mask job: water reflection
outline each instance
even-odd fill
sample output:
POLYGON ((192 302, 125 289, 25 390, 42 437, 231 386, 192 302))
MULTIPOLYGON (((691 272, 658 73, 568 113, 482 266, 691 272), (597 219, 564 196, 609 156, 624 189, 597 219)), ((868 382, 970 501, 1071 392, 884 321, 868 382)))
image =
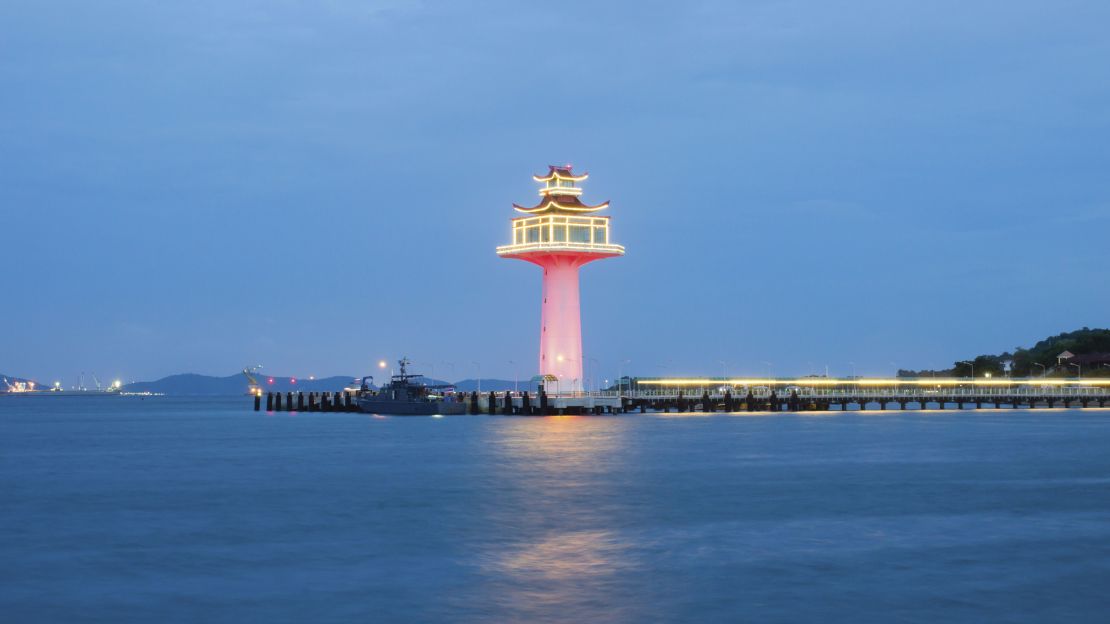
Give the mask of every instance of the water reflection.
MULTIPOLYGON (((620 518, 614 502, 622 479, 618 477, 626 467, 628 427, 618 418, 558 418, 502 420, 491 438, 498 468, 492 484, 498 496, 485 505, 486 521, 497 527, 502 539, 486 544, 478 559, 481 573, 488 584, 484 593, 506 620, 526 621, 560 612, 567 620, 596 616, 599 605, 610 605, 622 579, 634 569, 630 541, 622 535, 620 518)), ((607 617, 620 619, 620 614, 607 612, 607 617)))

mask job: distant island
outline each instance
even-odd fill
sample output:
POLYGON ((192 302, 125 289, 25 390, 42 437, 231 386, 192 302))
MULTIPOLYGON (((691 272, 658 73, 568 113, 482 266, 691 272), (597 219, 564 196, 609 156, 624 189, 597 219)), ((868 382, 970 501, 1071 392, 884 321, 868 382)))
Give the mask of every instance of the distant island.
POLYGON ((979 378, 988 374, 993 376, 1032 377, 1036 376, 1057 377, 1110 377, 1110 329, 1093 329, 1085 327, 1079 330, 1059 334, 1040 341, 1030 348, 1016 347, 1013 352, 1005 352, 995 355, 980 355, 965 361, 956 361, 951 368, 939 370, 898 370, 897 377, 969 377, 973 375, 979 378))
MULTIPOLYGON (((182 396, 242 395, 247 393, 248 382, 242 373, 223 377, 210 376, 195 374, 181 374, 169 376, 155 381, 130 383, 122 387, 122 392, 148 392, 182 396)), ((256 375, 264 392, 337 392, 355 383, 356 376, 334 376, 316 379, 274 375, 256 375)), ((461 391, 475 390, 478 386, 478 380, 466 379, 453 384, 445 381, 428 378, 426 382, 432 385, 453 385, 461 391)), ((511 380, 481 379, 481 390, 503 391, 514 387, 511 380)), ((525 383, 521 381, 520 386, 524 387, 525 383)))

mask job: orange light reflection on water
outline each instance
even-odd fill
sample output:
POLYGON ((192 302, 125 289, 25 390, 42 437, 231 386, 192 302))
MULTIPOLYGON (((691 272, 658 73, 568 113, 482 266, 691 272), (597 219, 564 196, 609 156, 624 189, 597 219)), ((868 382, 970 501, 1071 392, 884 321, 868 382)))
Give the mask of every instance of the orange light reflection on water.
POLYGON ((610 588, 636 567, 630 556, 630 547, 606 502, 614 498, 612 474, 620 472, 625 462, 625 438, 630 429, 624 419, 566 416, 503 420, 496 423, 495 452, 503 457, 501 465, 514 467, 510 474, 498 474, 498 486, 505 498, 488 507, 488 523, 505 527, 503 534, 519 536, 493 546, 483 554, 480 566, 498 585, 495 592, 501 607, 523 622, 549 612, 553 604, 566 614, 591 612, 590 606, 605 602, 610 588), (516 510, 511 516, 504 511, 509 508, 516 510))

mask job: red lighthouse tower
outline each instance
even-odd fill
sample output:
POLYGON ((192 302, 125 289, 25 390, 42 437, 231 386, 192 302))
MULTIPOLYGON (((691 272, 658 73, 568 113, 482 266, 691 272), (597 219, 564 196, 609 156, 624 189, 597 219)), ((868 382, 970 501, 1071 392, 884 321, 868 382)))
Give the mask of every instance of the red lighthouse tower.
POLYGON ((594 214, 608 207, 608 202, 593 206, 582 204, 580 183, 587 179, 588 174, 574 175, 571 166, 550 166, 548 174, 533 176, 535 181, 542 184, 539 203, 533 207, 512 206, 523 215, 512 219, 512 244, 497 247, 498 256, 528 261, 543 268, 543 297, 541 321, 539 368, 541 375, 552 375, 559 379, 558 391, 580 391, 583 385, 583 366, 579 290, 579 269, 590 261, 623 255, 624 247, 609 242, 609 217, 594 214))

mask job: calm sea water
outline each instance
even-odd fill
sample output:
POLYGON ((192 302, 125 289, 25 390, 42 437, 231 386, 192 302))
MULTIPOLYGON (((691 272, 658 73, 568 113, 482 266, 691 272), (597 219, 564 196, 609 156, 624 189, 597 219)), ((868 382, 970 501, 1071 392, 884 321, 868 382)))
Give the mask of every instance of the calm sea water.
POLYGON ((543 418, 498 417, 390 418, 351 414, 268 414, 249 411, 248 400, 99 397, 0 397, 0 620, 7 622, 298 622, 349 621, 382 622, 1106 622, 1110 615, 1110 410, 1065 410, 791 415, 667 415, 543 418))

